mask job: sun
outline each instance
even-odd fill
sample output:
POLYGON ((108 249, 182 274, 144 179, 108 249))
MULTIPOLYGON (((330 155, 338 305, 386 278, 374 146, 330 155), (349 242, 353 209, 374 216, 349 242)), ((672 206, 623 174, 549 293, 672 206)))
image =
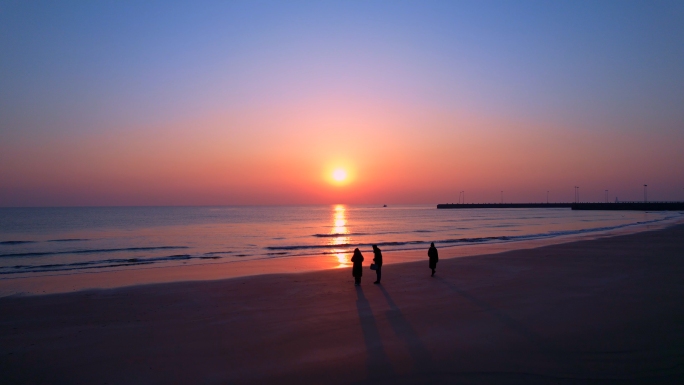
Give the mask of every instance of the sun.
POLYGON ((337 169, 333 171, 332 176, 335 181, 340 182, 346 180, 347 176, 347 172, 343 169, 337 169))
POLYGON ((320 175, 328 184, 338 188, 343 188, 355 182, 357 177, 356 171, 354 165, 343 161, 338 161, 334 162, 331 162, 324 166, 320 175))

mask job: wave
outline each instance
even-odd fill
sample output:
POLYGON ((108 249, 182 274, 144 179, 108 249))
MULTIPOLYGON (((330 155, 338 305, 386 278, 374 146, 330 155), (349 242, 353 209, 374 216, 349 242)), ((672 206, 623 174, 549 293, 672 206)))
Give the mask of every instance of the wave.
POLYGON ((359 236, 370 235, 366 233, 333 233, 331 234, 313 234, 312 236, 321 238, 336 237, 357 236, 359 236))
MULTIPOLYGON (((390 231, 385 232, 369 233, 319 233, 311 235, 318 238, 334 238, 338 237, 359 236, 372 236, 394 234, 404 234, 404 232, 390 231)), ((410 232, 417 233, 426 233, 435 232, 432 230, 414 230, 410 232)))
POLYGON ((159 262, 198 259, 216 259, 222 257, 197 257, 187 254, 179 254, 161 257, 145 258, 121 258, 96 261, 77 262, 60 264, 28 265, 17 265, 0 268, 0 275, 5 275, 9 274, 47 272, 92 269, 106 268, 126 266, 132 266, 148 264, 159 262))
MULTIPOLYGON (((482 243, 505 242, 531 240, 596 232, 614 230, 631 226, 648 224, 662 221, 671 218, 666 216, 666 218, 647 221, 642 221, 626 224, 619 225, 577 230, 555 231, 544 233, 521 235, 486 237, 460 238, 435 240, 418 240, 387 242, 367 243, 347 243, 331 245, 327 244, 323 245, 299 245, 271 246, 265 247, 266 250, 277 251, 288 251, 305 250, 328 249, 334 248, 347 249, 366 247, 373 245, 381 247, 389 247, 393 250, 405 250, 404 246, 429 245, 432 241, 436 244, 449 247, 466 244, 482 243)), ((273 255, 276 253, 270 253, 266 255, 273 255)))
POLYGON ((349 243, 330 245, 303 245, 281 246, 269 246, 264 249, 271 250, 292 250, 315 249, 343 248, 349 248, 375 245, 380 246, 396 246, 409 245, 430 243, 430 241, 406 241, 402 242, 388 242, 366 243, 349 243))
MULTIPOLYGON (((1 240, 0 245, 13 245, 22 244, 37 243, 37 241, 2 241, 1 240)), ((56 239, 44 241, 47 242, 70 242, 83 241, 87 241, 90 239, 73 238, 69 238, 71 239, 56 239)))
POLYGON ((71 238, 69 239, 60 239, 48 240, 45 242, 71 242, 84 241, 88 241, 89 239, 71 238))
MULTIPOLYGON (((250 247, 243 250, 227 251, 195 252, 190 250, 177 252, 191 254, 178 254, 162 256, 165 252, 156 253, 149 257, 125 258, 119 254, 109 255, 103 253, 182 249, 191 249, 187 246, 173 246, 102 248, 80 249, 65 251, 43 251, 0 254, 0 257, 22 257, 60 255, 81 255, 80 259, 86 258, 90 261, 63 263, 57 257, 55 263, 40 258, 30 259, 5 259, 6 263, 15 265, 0 267, 0 276, 25 273, 23 274, 69 271, 83 271, 112 268, 123 268, 141 265, 152 266, 162 265, 166 263, 177 265, 191 260, 195 263, 216 263, 210 260, 222 259, 218 263, 233 262, 249 259, 272 259, 300 256, 318 256, 330 254, 349 253, 356 247, 366 250, 374 243, 388 252, 426 249, 432 241, 439 247, 449 248, 467 245, 513 242, 593 233, 614 230, 622 228, 659 222, 670 219, 677 216, 668 216, 659 219, 640 221, 618 225, 574 230, 553 231, 531 234, 484 237, 464 237, 465 233, 455 232, 447 233, 440 227, 437 231, 425 230, 409 230, 402 232, 335 234, 317 234, 306 236, 317 230, 309 230, 302 236, 291 238, 300 240, 283 245, 262 246, 258 252, 253 252, 250 247), (368 242, 380 234, 396 234, 405 240, 389 242, 368 242), (349 235, 360 236, 347 243, 337 245, 323 244, 330 242, 330 238, 349 235), (430 236, 419 233, 434 233, 437 239, 428 240, 430 236)), ((5 241, 1 244, 36 243, 33 241, 5 241)), ((62 240, 55 239, 47 242, 63 242, 85 240, 75 238, 62 240)), ((125 255, 132 257, 142 253, 132 253, 125 255)), ((510 224, 504 222, 497 226, 504 227, 510 224)), ((15 251, 10 246, 4 251, 15 251)), ((229 247, 219 246, 212 250, 229 247)), ((424 229, 430 226, 420 226, 424 229)), ((452 227, 447 230, 457 230, 452 227)))
POLYGON ((187 249, 187 246, 159 246, 155 247, 139 247, 123 248, 101 249, 87 249, 81 250, 59 251, 33 252, 0 254, 0 257, 16 257, 39 256, 53 255, 72 254, 101 253, 105 253, 127 251, 142 251, 157 250, 180 249, 187 249))

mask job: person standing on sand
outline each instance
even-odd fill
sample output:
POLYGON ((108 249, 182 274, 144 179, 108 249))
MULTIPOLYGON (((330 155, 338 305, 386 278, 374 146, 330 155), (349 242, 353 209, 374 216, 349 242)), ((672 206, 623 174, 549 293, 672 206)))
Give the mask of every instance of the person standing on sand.
POLYGON ((352 274, 355 279, 355 286, 359 286, 361 282, 362 272, 362 262, 365 260, 358 248, 355 248, 351 261, 353 264, 352 270, 352 274))
POLYGON ((436 248, 432 242, 431 245, 428 251, 429 263, 429 267, 432 271, 432 273, 431 277, 434 277, 436 267, 438 260, 438 252, 436 248))
POLYGON ((381 251, 377 246, 378 245, 372 245, 373 250, 374 254, 374 258, 373 260, 375 264, 376 268, 376 276, 377 276, 376 280, 373 284, 380 284, 381 276, 381 268, 383 263, 383 259, 381 251))

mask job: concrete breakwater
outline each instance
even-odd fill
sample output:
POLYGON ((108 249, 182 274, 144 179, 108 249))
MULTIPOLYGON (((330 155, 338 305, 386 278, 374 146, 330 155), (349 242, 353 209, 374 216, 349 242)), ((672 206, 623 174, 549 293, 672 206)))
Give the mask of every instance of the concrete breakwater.
POLYGON ((494 208, 570 208, 573 203, 482 203, 460 204, 455 204, 452 203, 448 204, 438 204, 437 209, 459 209, 494 208))
POLYGON ((482 203, 460 204, 438 204, 437 209, 470 209, 493 208, 569 208, 573 210, 620 210, 643 211, 684 211, 684 202, 619 202, 617 203, 482 203))
POLYGON ((684 211, 684 202, 620 202, 616 203, 575 203, 571 205, 572 210, 621 210, 644 211, 684 211))

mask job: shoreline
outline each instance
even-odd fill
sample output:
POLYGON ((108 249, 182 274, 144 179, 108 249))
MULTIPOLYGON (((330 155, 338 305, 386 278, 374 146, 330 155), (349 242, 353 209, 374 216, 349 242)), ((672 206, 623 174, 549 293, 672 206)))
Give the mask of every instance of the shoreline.
MULTIPOLYGON (((286 257, 201 263, 186 265, 141 267, 72 273, 40 273, 28 276, 10 276, 0 278, 0 298, 11 296, 26 296, 56 294, 98 289, 112 289, 144 285, 179 282, 209 281, 277 274, 292 274, 350 268, 349 259, 352 254, 341 253, 335 254, 286 257)), ((631 225, 622 228, 528 240, 439 247, 441 260, 447 259, 489 255, 516 250, 527 250, 548 246, 657 230, 679 225, 684 223, 684 218, 672 218, 661 222, 631 225)), ((409 263, 426 259, 427 248, 415 250, 383 251, 386 264, 409 263)), ((365 252, 366 257, 372 259, 372 254, 365 252)))
POLYGON ((682 298, 684 294, 684 224, 664 229, 474 257, 439 259, 436 278, 430 278, 426 261, 385 265, 382 285, 373 285, 367 257, 361 287, 355 288, 348 268, 292 274, 261 275, 221 280, 165 283, 47 295, 0 297, 0 372, 4 383, 109 384, 148 383, 341 384, 504 383, 676 384, 684 381, 684 335, 682 298))

